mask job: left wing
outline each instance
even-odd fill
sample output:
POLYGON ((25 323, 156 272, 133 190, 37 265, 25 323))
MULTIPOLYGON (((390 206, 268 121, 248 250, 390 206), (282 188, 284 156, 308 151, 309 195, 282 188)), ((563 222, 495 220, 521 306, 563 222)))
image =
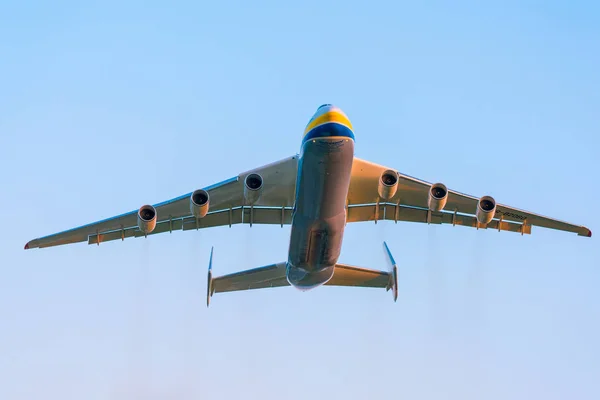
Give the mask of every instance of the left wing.
POLYGON ((294 201, 297 165, 297 156, 292 156, 273 163, 248 171, 216 184, 201 189, 208 195, 207 207, 199 214, 192 214, 191 198, 195 191, 152 206, 143 206, 150 210, 148 216, 154 215, 155 228, 149 232, 147 228, 141 230, 138 213, 143 209, 133 211, 76 228, 32 240, 25 245, 25 249, 42 248, 86 241, 90 244, 99 244, 106 241, 144 236, 176 230, 187 230, 244 223, 271 224, 289 224, 294 201), (257 190, 247 189, 246 184, 247 180, 257 190))
POLYGON ((488 228, 530 234, 532 225, 575 233, 580 236, 591 237, 591 230, 586 227, 558 220, 508 206, 496 203, 494 199, 488 196, 480 198, 448 189, 443 185, 429 183, 400 173, 393 169, 360 159, 355 157, 352 171, 352 175, 348 198, 348 222, 387 220, 460 225, 484 229, 488 228), (437 195, 445 195, 437 199, 431 196, 437 187, 437 195), (383 184, 382 178, 385 174, 388 186, 383 184), (444 207, 439 208, 443 203, 444 207))

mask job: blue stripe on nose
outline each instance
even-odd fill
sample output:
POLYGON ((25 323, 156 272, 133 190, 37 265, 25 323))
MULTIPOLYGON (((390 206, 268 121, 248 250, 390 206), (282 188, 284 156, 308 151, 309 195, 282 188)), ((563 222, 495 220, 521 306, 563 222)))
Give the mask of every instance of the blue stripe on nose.
POLYGON ((338 137, 347 137, 355 140, 354 134, 352 130, 344 125, 334 122, 330 122, 318 126, 314 128, 305 135, 303 142, 317 138, 338 137))

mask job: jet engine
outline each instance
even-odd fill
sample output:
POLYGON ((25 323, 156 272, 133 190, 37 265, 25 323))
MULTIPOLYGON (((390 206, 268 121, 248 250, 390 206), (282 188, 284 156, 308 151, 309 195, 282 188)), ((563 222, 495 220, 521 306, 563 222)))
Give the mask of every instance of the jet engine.
POLYGON ((477 206, 476 215, 478 222, 482 224, 487 224, 492 221, 495 214, 496 208, 496 203, 494 199, 490 196, 483 196, 478 202, 477 206))
POLYGON ((441 183, 437 183, 432 185, 429 191, 428 200, 428 208, 432 211, 439 211, 443 210, 446 204, 448 197, 448 192, 447 187, 441 183))
POLYGON ((156 210, 153 206, 149 205, 143 205, 139 210, 137 216, 137 223, 140 230, 145 234, 151 233, 155 229, 157 220, 157 214, 156 210))
POLYGON ((247 175, 244 181, 244 197, 248 205, 249 204, 254 204, 259 198, 261 194, 263 187, 263 179, 258 173, 252 173, 247 175))
POLYGON ((193 192, 190 197, 190 210, 192 214, 197 218, 201 218, 205 217, 208 212, 209 208, 210 198, 209 194, 206 190, 198 189, 193 192))
POLYGON ((387 200, 393 198, 396 193, 398 185, 398 176, 396 172, 392 170, 386 170, 381 174, 378 185, 378 193, 381 198, 387 200))

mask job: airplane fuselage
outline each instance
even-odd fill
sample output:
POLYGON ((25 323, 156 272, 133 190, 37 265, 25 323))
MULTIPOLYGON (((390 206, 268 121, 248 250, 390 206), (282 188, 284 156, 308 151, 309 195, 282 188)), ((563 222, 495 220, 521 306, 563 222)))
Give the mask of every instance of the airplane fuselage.
POLYGON ((354 136, 351 125, 346 116, 338 109, 325 104, 319 109, 306 128, 299 156, 298 164, 295 203, 292 219, 290 241, 287 265, 287 278, 290 284, 299 289, 306 290, 325 284, 333 275, 335 265, 339 259, 346 220, 346 203, 350 182, 354 153, 354 136))

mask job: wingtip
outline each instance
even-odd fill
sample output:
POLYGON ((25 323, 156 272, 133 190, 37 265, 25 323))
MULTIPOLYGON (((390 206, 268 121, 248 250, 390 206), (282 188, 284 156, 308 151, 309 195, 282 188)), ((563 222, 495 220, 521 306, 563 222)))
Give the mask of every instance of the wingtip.
POLYGON ((589 228, 585 227, 582 227, 582 229, 579 234, 579 236, 590 237, 592 237, 592 232, 589 228))

